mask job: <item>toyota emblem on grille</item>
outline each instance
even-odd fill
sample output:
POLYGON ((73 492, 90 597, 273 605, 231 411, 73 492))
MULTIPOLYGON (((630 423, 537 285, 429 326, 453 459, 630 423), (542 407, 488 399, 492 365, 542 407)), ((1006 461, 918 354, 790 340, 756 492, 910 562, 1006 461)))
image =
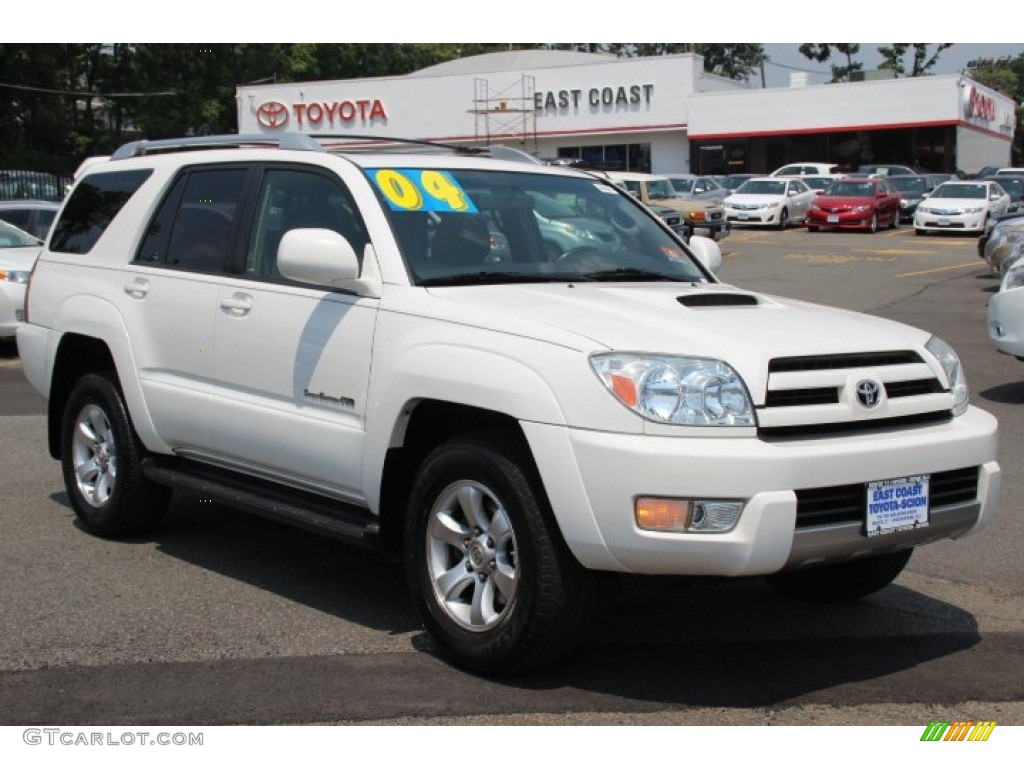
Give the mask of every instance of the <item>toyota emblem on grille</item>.
POLYGON ((275 101, 269 101, 260 105, 256 111, 256 119, 261 126, 272 129, 280 127, 284 125, 288 122, 289 118, 288 108, 282 103, 275 101))
POLYGON ((877 406, 880 402, 880 395, 881 389, 877 382, 869 380, 861 380, 856 385, 856 393, 859 403, 866 408, 872 408, 877 406))

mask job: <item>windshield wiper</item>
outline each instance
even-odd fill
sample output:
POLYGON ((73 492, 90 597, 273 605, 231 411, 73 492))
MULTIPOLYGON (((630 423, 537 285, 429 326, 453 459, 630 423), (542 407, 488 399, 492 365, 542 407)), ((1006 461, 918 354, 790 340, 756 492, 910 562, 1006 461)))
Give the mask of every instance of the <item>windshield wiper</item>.
POLYGON ((647 280, 681 282, 693 282, 694 278, 677 277, 658 272, 636 268, 618 268, 585 273, 582 277, 588 280, 599 281, 616 281, 647 280))
POLYGON ((578 278, 570 276, 530 274, 494 271, 479 271, 479 272, 459 274, 441 277, 433 277, 419 281, 419 286, 442 286, 494 284, 519 283, 570 282, 578 278))

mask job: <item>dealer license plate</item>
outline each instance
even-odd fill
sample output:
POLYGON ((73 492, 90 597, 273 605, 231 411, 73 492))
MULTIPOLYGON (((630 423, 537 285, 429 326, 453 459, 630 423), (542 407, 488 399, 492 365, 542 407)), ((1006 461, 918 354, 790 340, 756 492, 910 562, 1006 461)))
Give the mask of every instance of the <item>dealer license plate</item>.
POLYGON ((871 482, 866 485, 866 518, 865 533, 867 537, 871 537, 927 527, 929 523, 929 475, 915 476, 871 482))
POLYGON ((940 226, 949 226, 951 222, 950 223, 950 219, 946 218, 939 218, 937 221, 937 225, 940 226))
POLYGON ((749 219, 749 214, 744 213, 740 213, 737 218, 741 221, 745 221, 749 219))
POLYGON ((829 215, 827 218, 827 222, 830 223, 838 223, 839 221, 839 216, 837 215, 829 215))

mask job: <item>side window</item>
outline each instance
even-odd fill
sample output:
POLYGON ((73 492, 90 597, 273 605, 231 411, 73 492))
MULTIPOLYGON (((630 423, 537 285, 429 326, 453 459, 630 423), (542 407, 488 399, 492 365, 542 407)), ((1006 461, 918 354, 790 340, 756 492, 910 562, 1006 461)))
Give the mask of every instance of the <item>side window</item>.
POLYGON ((75 188, 67 202, 55 226, 49 249, 55 252, 84 254, 89 252, 109 225, 132 196, 153 172, 147 169, 96 173, 85 177, 75 188))
POLYGON ((239 209, 239 204, 247 173, 247 168, 197 170, 190 172, 184 181, 164 260, 167 265, 198 271, 213 272, 227 271, 229 265, 231 244, 239 209))
POLYGON ((352 197, 339 180, 317 173, 290 169, 272 168, 266 171, 256 204, 256 214, 246 254, 245 275, 254 277, 277 278, 281 276, 277 266, 277 250, 283 235, 290 230, 302 228, 320 228, 335 231, 346 238, 360 259, 368 241, 366 230, 352 197))

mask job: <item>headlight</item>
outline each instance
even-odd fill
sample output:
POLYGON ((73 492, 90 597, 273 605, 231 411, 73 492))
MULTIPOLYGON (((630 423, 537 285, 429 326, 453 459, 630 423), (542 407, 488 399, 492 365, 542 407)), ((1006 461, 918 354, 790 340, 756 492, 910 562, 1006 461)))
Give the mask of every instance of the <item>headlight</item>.
POLYGON ((1024 260, 1016 260, 1010 267, 1005 269, 1003 279, 1000 288, 1001 291, 1005 291, 1020 287, 1024 284, 1024 260))
POLYGON ((969 214, 979 213, 985 209, 982 207, 974 207, 962 209, 962 213, 969 214))
POLYGON ((0 270, 0 281, 5 281, 13 283, 27 283, 30 275, 30 271, 12 271, 0 270))
POLYGON ((811 203, 813 204, 810 205, 810 209, 816 211, 821 211, 821 207, 819 205, 811 203))
POLYGON ((857 212, 864 212, 868 211, 872 209, 872 206, 868 205, 860 205, 862 206, 857 206, 854 210, 857 212))
POLYGON ((752 404, 744 382, 727 363, 712 359, 621 353, 608 353, 591 356, 591 365, 604 384, 619 401, 644 418, 661 423, 692 426, 757 426, 752 404))
POLYGON ((937 337, 932 336, 926 345, 926 349, 938 360, 946 375, 953 398, 953 415, 960 415, 966 411, 969 403, 969 391, 960 360, 956 352, 947 344, 937 337))

